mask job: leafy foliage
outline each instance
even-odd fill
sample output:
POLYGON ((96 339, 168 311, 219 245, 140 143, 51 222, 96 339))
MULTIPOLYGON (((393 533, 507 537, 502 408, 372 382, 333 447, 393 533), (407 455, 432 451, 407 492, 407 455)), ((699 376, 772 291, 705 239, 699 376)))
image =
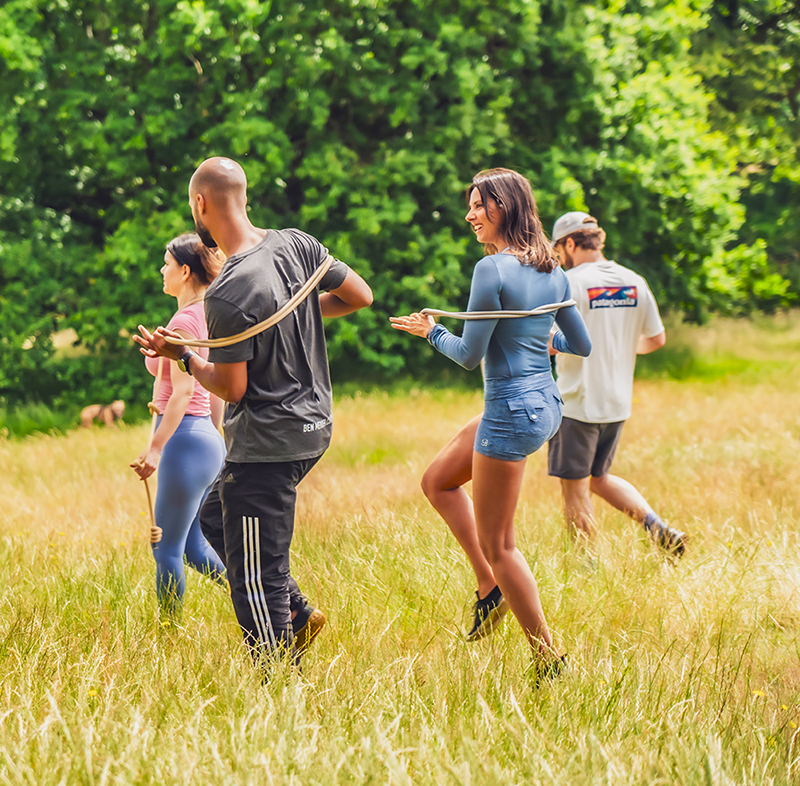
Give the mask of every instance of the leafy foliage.
POLYGON ((159 269, 165 243, 190 225, 185 190, 194 167, 208 155, 229 155, 245 165, 253 222, 262 226, 298 226, 315 235, 369 280, 376 297, 373 309, 329 325, 329 353, 337 375, 376 373, 388 376, 446 367, 423 343, 388 329, 386 316, 427 306, 463 307, 474 262, 480 255, 463 222, 465 186, 479 168, 508 165, 531 177, 546 225, 566 209, 589 209, 609 232, 608 254, 644 273, 664 303, 698 318, 709 309, 735 310, 785 302, 791 293, 771 263, 761 234, 741 234, 745 211, 739 192, 751 184, 741 167, 740 144, 715 116, 710 71, 701 71, 691 41, 708 34, 716 12, 708 0, 590 3, 573 0, 499 0, 490 6, 476 0, 309 0, 299 3, 242 0, 10 0, 0 10, 0 108, 5 118, 0 135, 0 389, 10 401, 33 398, 65 405, 92 398, 146 401, 150 385, 128 337, 137 324, 165 323, 172 304, 160 291, 159 269), (53 348, 52 334, 72 327, 86 352, 64 356, 53 348))
POLYGON ((758 247, 777 263, 779 272, 792 282, 793 291, 800 288, 800 225, 796 219, 800 208, 800 59, 800 3, 795 0, 718 0, 710 5, 709 24, 694 38, 696 69, 717 99, 710 107, 711 123, 726 135, 737 150, 738 160, 737 169, 745 180, 741 202, 746 211, 746 220, 738 233, 743 242, 758 247))

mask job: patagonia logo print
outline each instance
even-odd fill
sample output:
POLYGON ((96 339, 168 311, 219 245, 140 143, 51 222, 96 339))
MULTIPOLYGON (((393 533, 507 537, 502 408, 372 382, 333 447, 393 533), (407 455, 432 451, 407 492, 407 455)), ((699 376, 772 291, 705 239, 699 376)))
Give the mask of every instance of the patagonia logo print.
POLYGON ((603 308, 630 307, 636 307, 638 300, 637 291, 637 287, 633 286, 627 287, 593 287, 588 289, 588 293, 590 309, 603 308))

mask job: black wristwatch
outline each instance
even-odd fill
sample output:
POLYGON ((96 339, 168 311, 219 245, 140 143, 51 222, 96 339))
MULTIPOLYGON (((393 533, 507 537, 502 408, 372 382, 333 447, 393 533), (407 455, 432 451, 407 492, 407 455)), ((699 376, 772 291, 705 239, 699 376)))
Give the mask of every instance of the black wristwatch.
POLYGON ((183 372, 188 373, 191 377, 192 373, 190 369, 189 362, 192 357, 197 357, 197 353, 193 352, 192 350, 188 350, 185 354, 180 357, 177 361, 178 368, 183 372))

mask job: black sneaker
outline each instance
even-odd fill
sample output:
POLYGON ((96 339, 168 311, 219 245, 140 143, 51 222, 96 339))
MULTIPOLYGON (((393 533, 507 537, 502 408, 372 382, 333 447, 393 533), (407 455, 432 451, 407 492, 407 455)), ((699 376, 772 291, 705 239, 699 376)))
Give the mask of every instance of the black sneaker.
POLYGON ((671 556, 682 557, 685 552, 689 537, 686 533, 677 530, 666 525, 663 525, 649 530, 654 542, 667 552, 671 556))
POLYGON ((499 587, 495 586, 485 598, 481 599, 478 592, 476 592, 477 599, 474 605, 474 623, 472 628, 466 636, 467 641, 475 641, 489 635, 502 619, 509 609, 508 604, 503 597, 499 587))
POLYGON ((292 622, 295 649, 298 656, 303 655, 307 650, 314 639, 327 622, 325 614, 320 610, 307 604, 299 610, 292 622))
POLYGON ((562 655, 561 657, 550 661, 546 663, 535 662, 533 668, 533 687, 538 690, 544 682, 552 682, 559 678, 566 669, 566 655, 562 655))

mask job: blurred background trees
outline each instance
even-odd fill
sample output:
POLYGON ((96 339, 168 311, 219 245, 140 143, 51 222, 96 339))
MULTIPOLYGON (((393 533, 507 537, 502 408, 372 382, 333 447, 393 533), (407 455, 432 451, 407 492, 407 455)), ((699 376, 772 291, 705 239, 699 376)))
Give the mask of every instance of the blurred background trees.
POLYGON ((800 288, 800 268, 797 264, 800 245, 800 60, 800 1, 758 0, 753 2, 727 1, 711 3, 707 24, 693 39, 694 66, 703 79, 704 87, 716 98, 710 106, 709 119, 713 127, 723 133, 737 150, 738 170, 745 178, 739 201, 746 209, 746 219, 739 231, 740 238, 749 245, 764 249, 769 260, 780 274, 789 280, 794 293, 800 288))
POLYGON ((314 235, 370 281, 376 296, 374 308, 329 324, 329 351, 335 375, 383 378, 442 367, 426 345, 387 329, 387 316, 428 306, 464 308, 473 263, 482 255, 464 221, 464 188, 478 169, 509 165, 531 178, 546 228, 565 210, 586 209, 599 218, 609 235, 606 255, 645 274, 663 306, 700 321, 710 310, 738 313, 787 305, 800 289, 797 261, 800 190, 798 103, 800 48, 799 2, 784 0, 657 0, 589 2, 574 0, 323 0, 258 2, 253 0, 6 0, 0 10, 0 394, 7 404, 36 400, 64 408, 89 399, 147 401, 150 383, 129 337, 139 322, 152 326, 167 321, 175 303, 161 292, 160 268, 166 241, 192 227, 186 188, 195 165, 210 155, 230 155, 246 167, 252 221, 261 226, 297 226, 314 235))

